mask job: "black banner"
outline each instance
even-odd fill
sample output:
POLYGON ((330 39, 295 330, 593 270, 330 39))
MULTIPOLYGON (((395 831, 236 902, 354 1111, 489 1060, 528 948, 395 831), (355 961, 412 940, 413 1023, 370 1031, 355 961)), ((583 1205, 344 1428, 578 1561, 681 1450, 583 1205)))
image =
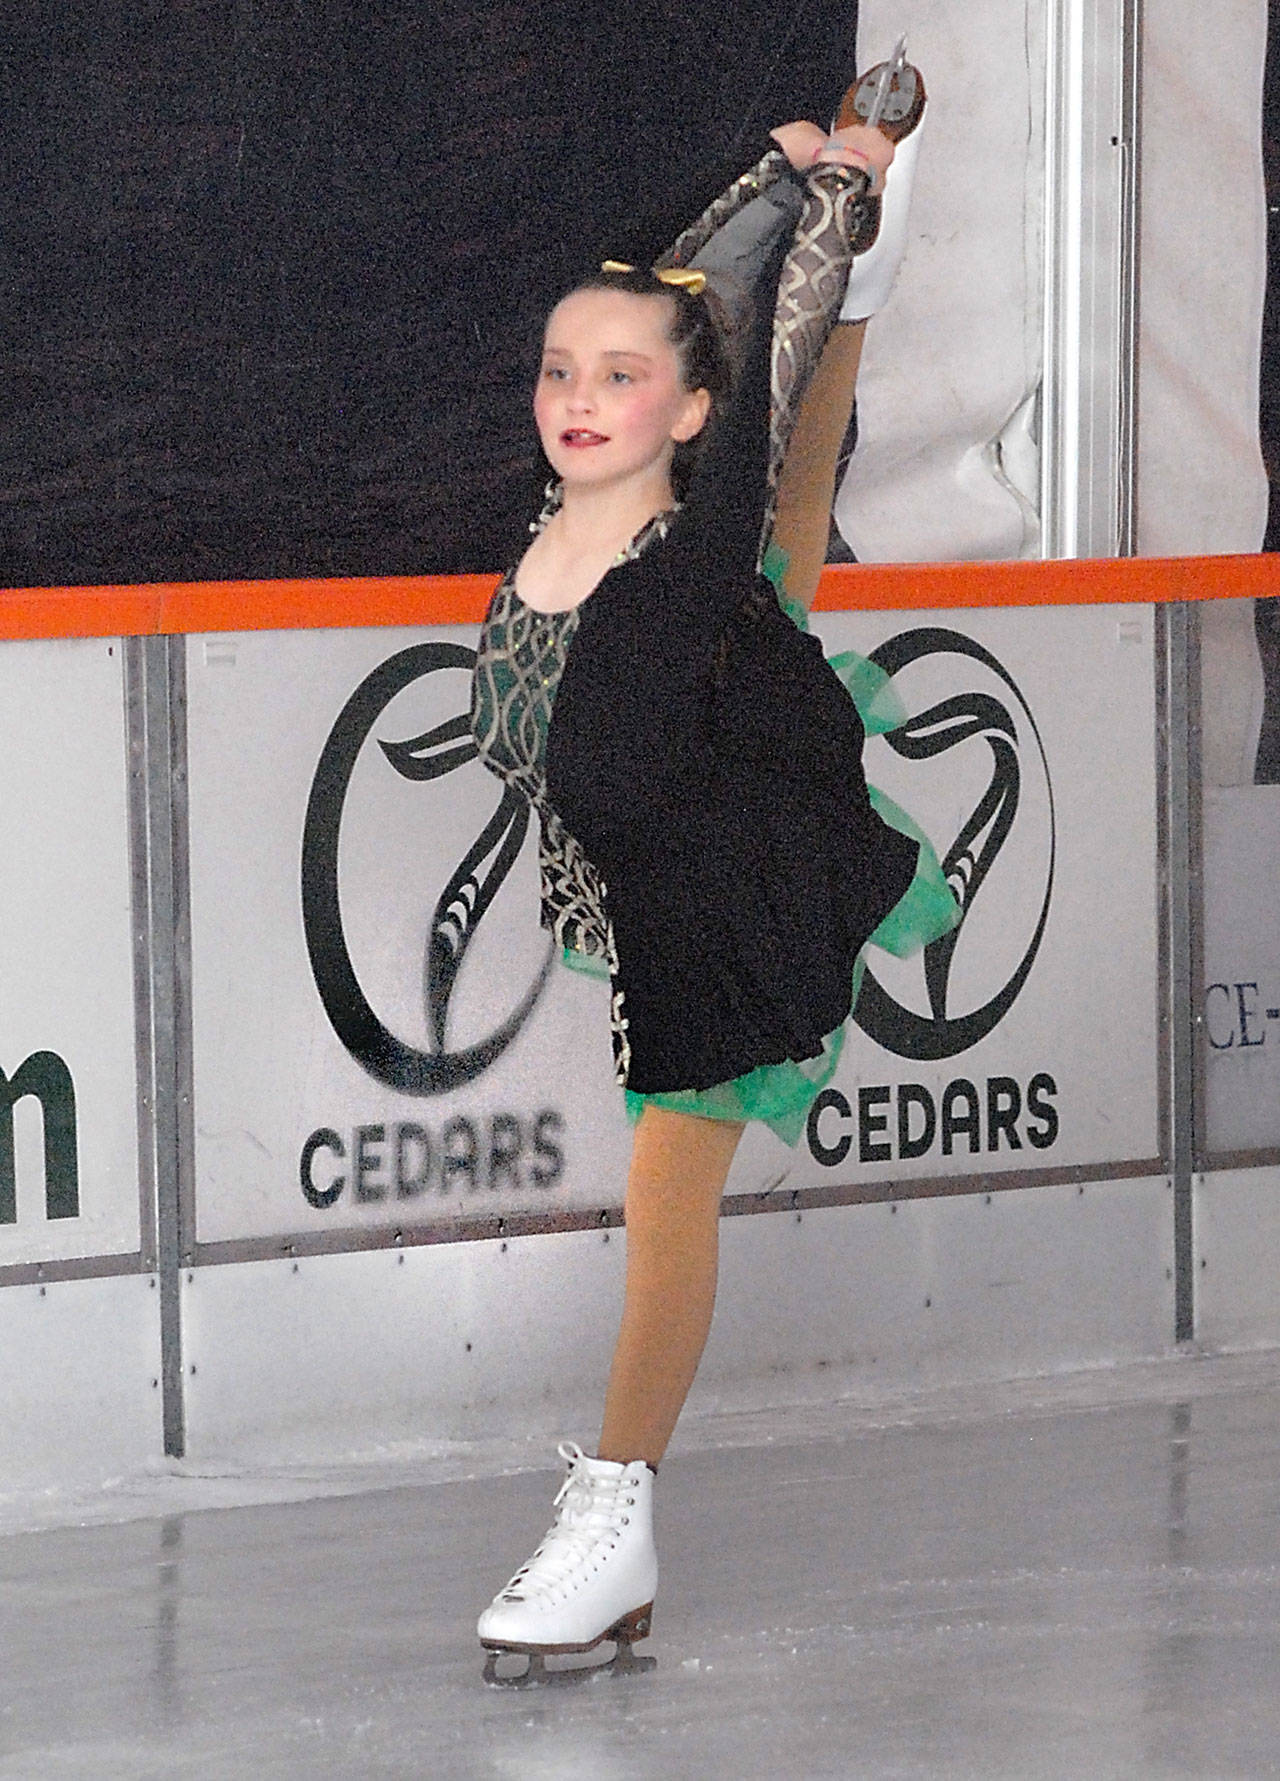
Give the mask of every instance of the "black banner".
POLYGON ((503 564, 526 517, 535 450, 526 394, 539 320, 564 282, 600 256, 652 254, 749 157, 766 127, 792 116, 827 117, 854 70, 855 7, 846 0, 802 3, 487 6, 339 0, 177 0, 56 6, 44 0, 8 24, 0 225, 6 245, 5 403, 0 411, 0 584, 12 586, 295 575, 483 571, 503 564))

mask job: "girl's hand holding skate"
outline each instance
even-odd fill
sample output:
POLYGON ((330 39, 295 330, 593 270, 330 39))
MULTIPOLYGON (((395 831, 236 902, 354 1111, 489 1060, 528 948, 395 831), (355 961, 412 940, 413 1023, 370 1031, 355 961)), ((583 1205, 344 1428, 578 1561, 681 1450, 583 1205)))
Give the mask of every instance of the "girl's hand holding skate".
POLYGON ((835 164, 861 169, 869 175, 872 191, 883 190, 884 177, 894 157, 894 144, 877 128, 860 124, 851 125, 828 133, 812 122, 797 121, 778 127, 771 134, 797 171, 806 171, 815 164, 835 164))

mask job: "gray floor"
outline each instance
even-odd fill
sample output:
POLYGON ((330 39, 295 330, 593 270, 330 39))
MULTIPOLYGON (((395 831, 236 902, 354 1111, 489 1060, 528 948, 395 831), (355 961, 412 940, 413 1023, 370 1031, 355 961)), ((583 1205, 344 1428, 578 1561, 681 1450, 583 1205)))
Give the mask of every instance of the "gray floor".
POLYGON ((425 1777, 619 1781, 633 1777, 1234 1777, 1280 1775, 1280 1356, 1195 1360, 912 1400, 709 1419, 688 1429, 660 1479, 662 1573, 649 1673, 521 1692, 483 1687, 473 1617, 546 1526, 553 1483, 547 1473, 441 1479, 303 1500, 181 1512, 183 1500, 202 1501, 198 1480, 168 1479, 124 1521, 0 1537, 0 1777, 425 1777))

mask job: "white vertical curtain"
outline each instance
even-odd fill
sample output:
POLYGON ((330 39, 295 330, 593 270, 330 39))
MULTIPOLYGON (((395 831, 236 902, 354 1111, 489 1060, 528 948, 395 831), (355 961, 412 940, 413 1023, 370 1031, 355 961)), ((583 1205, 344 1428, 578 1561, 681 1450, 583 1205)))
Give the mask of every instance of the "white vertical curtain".
POLYGON ((998 559, 1039 554, 1033 408, 1041 367, 1045 0, 970 0, 962 7, 940 7, 925 0, 860 0, 859 61, 866 66, 886 55, 902 31, 930 94, 919 163, 908 254, 890 305, 869 326, 858 392, 860 443, 836 501, 836 522, 860 561, 998 559))
MULTIPOLYGON (((879 60, 903 29, 930 91, 907 259, 892 302, 870 326, 859 389, 860 444, 837 498, 836 522, 861 561, 1006 558, 1039 554, 1034 404, 1041 376, 1045 45, 1054 0, 979 0, 946 9, 921 0, 861 0, 860 62, 879 60)), ((1143 554, 1199 554, 1257 550, 1262 542, 1268 490, 1258 440, 1258 355, 1265 276, 1266 219, 1260 144, 1261 93, 1267 26, 1266 0, 1165 0, 1144 8, 1138 540, 1143 554)), ((1211 617, 1210 633, 1245 620, 1211 617)))

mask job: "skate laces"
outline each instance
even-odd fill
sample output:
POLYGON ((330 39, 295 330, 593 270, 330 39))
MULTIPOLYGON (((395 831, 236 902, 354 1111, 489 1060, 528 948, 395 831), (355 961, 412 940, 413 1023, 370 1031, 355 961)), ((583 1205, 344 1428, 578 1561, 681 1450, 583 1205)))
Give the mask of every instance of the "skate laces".
POLYGON ((524 1599, 556 1589, 597 1552, 602 1543, 615 1546, 629 1520, 626 1510, 634 1504, 633 1483, 624 1467, 609 1476, 591 1472, 592 1461, 576 1443, 568 1442, 559 1445, 558 1454, 570 1469, 553 1502, 558 1517, 531 1559, 515 1574, 502 1593, 503 1599, 524 1599))

